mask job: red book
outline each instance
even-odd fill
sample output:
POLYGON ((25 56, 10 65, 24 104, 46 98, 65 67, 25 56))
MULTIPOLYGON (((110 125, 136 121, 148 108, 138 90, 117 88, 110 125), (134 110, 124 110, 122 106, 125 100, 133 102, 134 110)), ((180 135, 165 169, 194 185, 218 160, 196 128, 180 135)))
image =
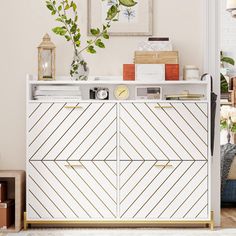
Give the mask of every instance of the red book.
POLYGON ((165 80, 179 80, 179 64, 166 64, 165 67, 165 80))
POLYGON ((124 64, 123 67, 123 80, 134 81, 135 79, 135 64, 124 64))

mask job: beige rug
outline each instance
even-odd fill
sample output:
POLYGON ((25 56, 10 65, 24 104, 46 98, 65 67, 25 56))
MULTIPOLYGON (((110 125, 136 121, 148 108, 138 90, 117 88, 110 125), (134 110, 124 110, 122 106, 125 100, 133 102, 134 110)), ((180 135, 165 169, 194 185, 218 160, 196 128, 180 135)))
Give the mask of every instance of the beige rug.
POLYGON ((236 229, 217 229, 213 231, 206 229, 42 229, 38 230, 29 230, 25 232, 23 231, 19 233, 11 233, 6 236, 214 236, 212 235, 219 236, 236 236, 236 229))

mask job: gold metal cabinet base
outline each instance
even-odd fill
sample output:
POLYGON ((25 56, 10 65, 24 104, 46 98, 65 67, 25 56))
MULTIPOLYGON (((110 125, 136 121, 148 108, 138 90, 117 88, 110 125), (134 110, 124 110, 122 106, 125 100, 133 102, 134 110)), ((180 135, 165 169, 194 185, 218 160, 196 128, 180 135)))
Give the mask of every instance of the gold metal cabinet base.
POLYGON ((27 220, 27 214, 25 211, 24 216, 24 230, 28 230, 28 225, 34 224, 32 225, 54 225, 63 226, 68 225, 80 227, 103 228, 111 228, 109 227, 115 228, 113 227, 122 228, 145 227, 156 228, 162 226, 166 227, 168 226, 175 227, 179 227, 192 226, 190 227, 199 226, 206 226, 210 228, 212 230, 214 230, 214 214, 215 213, 211 212, 211 219, 208 221, 193 221, 189 220, 183 221, 164 221, 160 220, 156 221, 154 220, 150 220, 144 221, 146 220, 128 221, 124 221, 120 220, 116 221, 111 220, 97 221, 89 220, 67 221, 62 220, 48 221, 31 221, 27 220))

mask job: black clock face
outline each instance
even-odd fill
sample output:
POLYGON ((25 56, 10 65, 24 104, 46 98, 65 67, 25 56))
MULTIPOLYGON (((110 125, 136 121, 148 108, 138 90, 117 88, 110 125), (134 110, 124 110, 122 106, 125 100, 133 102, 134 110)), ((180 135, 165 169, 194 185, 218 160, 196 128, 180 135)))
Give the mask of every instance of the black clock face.
POLYGON ((99 100, 103 100, 107 98, 108 97, 108 93, 107 90, 101 89, 102 90, 98 90, 97 93, 97 97, 99 100))

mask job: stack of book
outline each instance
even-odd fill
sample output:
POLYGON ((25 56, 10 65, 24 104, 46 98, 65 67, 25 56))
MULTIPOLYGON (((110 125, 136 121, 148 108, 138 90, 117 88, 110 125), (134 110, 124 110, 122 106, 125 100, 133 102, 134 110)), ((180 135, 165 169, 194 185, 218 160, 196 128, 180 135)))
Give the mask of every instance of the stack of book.
POLYGON ((171 43, 169 42, 169 38, 149 38, 149 45, 155 45, 155 47, 151 47, 151 51, 149 47, 143 47, 143 50, 135 51, 134 60, 134 64, 123 64, 123 79, 125 80, 150 81, 154 82, 168 80, 179 80, 179 55, 178 51, 173 51, 171 43), (158 45, 163 45, 159 47, 158 45))
POLYGON ((69 85, 40 85, 36 87, 33 97, 34 97, 34 100, 65 100, 65 99, 69 100, 78 99, 82 99, 81 91, 79 86, 69 85))
POLYGON ((7 182, 0 182, 0 231, 1 229, 3 230, 7 229, 14 223, 14 219, 15 201, 12 199, 8 199, 7 192, 7 182))
POLYGON ((170 94, 165 96, 166 100, 200 100, 204 98, 204 95, 202 94, 191 94, 188 92, 184 92, 180 94, 170 94))

